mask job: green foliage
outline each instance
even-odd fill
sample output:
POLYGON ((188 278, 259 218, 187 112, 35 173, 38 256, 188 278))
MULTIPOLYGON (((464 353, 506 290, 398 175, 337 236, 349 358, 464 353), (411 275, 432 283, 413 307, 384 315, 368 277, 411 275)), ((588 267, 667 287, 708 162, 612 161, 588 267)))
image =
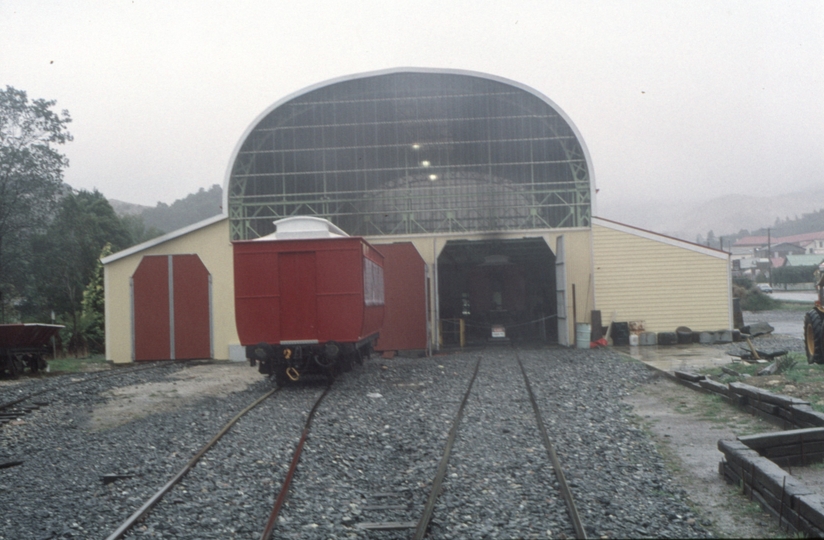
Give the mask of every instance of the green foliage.
POLYGON ((49 360, 50 373, 82 372, 103 370, 109 368, 103 355, 93 355, 82 359, 55 359, 49 360))
POLYGON ((751 290, 741 300, 741 309, 747 311, 761 311, 777 309, 780 304, 781 303, 766 294, 765 294, 757 290, 751 290))
MULTIPOLYGON (((776 225, 770 229, 773 237, 788 236, 813 232, 824 231, 824 208, 812 212, 803 214, 800 218, 796 216, 794 219, 790 220, 788 216, 785 220, 777 220, 776 225)), ((767 235, 766 229, 761 229, 752 233, 755 235, 767 235)))
POLYGON ((741 277, 733 278, 733 296, 740 299, 740 306, 742 310, 749 311, 758 311, 778 309, 781 303, 756 288, 750 279, 741 277))
MULTIPOLYGON (((71 141, 72 137, 66 126, 72 121, 67 111, 58 114, 51 110, 56 102, 39 99, 29 101, 26 92, 7 86, 5 90, 0 90, 0 283, 1 307, 11 302, 17 305, 20 299, 14 295, 25 296, 30 285, 28 279, 31 263, 29 243, 33 235, 44 230, 63 190, 63 171, 69 161, 53 147, 71 141)), ((0 323, 5 322, 6 314, 0 310, 0 323)))
POLYGON ((733 285, 746 289, 751 289, 755 286, 752 280, 746 277, 733 277, 733 285))
POLYGON ((196 193, 188 195, 186 198, 177 200, 170 205, 163 203, 158 203, 156 207, 144 210, 140 215, 148 231, 155 229, 161 231, 170 232, 216 215, 220 214, 222 202, 222 188, 216 184, 207 191, 202 188, 196 193))
POLYGON ((131 245, 139 244, 160 236, 165 232, 154 227, 147 227, 141 215, 125 215, 120 217, 122 223, 129 235, 131 245))
POLYGON ((815 272, 818 268, 815 264, 811 266, 786 266, 773 269, 773 281, 776 283, 788 284, 803 283, 808 283, 813 281, 815 272))
POLYGON ((99 257, 105 246, 110 250, 120 250, 130 245, 131 239, 127 231, 105 198, 96 190, 92 192, 83 191, 68 194, 61 200, 57 213, 45 233, 36 236, 32 241, 34 262, 32 272, 36 292, 31 299, 31 312, 42 316, 52 309, 61 315, 61 321, 67 326, 63 342, 70 354, 85 355, 90 350, 99 350, 103 345, 102 272, 99 257))
POLYGON ((798 361, 795 357, 788 354, 775 359, 776 365, 776 374, 786 374, 793 370, 797 365, 798 361))
POLYGON ((94 274, 83 292, 83 298, 81 302, 81 324, 77 330, 83 329, 83 333, 78 332, 77 340, 89 351, 98 353, 104 352, 105 334, 105 315, 104 311, 105 301, 103 266, 100 259, 112 254, 111 245, 106 242, 96 263, 94 274))

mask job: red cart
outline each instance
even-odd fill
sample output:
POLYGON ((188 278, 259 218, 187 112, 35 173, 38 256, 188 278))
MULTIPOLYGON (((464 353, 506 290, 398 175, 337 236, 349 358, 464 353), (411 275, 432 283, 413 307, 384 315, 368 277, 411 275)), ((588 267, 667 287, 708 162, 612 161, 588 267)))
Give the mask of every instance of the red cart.
POLYGON ((0 374, 16 377, 23 372, 26 366, 33 374, 47 367, 44 355, 48 350, 52 336, 53 338, 64 325, 39 324, 1 324, 0 329, 0 374))

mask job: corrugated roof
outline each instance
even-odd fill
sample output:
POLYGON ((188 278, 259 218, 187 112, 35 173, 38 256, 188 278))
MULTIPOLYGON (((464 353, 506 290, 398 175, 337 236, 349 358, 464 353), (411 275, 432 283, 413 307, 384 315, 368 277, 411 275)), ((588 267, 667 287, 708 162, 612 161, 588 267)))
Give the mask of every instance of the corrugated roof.
POLYGON ((768 238, 768 236, 747 236, 739 239, 733 244, 736 246, 756 246, 767 245, 769 241, 773 246, 782 243, 791 243, 796 244, 800 242, 808 242, 816 240, 824 240, 824 231, 815 232, 781 237, 774 237, 768 238))
POLYGON ((808 254, 798 255, 788 254, 786 266, 812 266, 821 264, 824 259, 824 255, 820 254, 808 254))

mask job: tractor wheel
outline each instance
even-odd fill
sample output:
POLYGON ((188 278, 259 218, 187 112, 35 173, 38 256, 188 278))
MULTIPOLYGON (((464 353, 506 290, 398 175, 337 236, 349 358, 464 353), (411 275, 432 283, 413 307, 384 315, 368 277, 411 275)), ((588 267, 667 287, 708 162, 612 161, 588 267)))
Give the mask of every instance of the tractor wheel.
POLYGON ((824 364, 824 314, 815 308, 805 315, 804 334, 805 347, 808 363, 824 364))

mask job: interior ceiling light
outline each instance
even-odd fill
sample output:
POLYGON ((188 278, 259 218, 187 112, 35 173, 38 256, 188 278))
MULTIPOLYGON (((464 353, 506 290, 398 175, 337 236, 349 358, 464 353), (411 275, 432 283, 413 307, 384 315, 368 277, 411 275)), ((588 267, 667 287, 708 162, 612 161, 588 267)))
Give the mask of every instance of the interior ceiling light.
POLYGON ((421 149, 420 148, 420 144, 414 143, 416 144, 412 144, 412 149, 415 150, 421 149))
POLYGON ((438 179, 438 176, 435 174, 430 174, 429 176, 429 180, 432 181, 434 181, 438 179))
POLYGON ((426 160, 424 160, 420 162, 420 165, 423 167, 428 167, 431 165, 430 161, 426 160))

